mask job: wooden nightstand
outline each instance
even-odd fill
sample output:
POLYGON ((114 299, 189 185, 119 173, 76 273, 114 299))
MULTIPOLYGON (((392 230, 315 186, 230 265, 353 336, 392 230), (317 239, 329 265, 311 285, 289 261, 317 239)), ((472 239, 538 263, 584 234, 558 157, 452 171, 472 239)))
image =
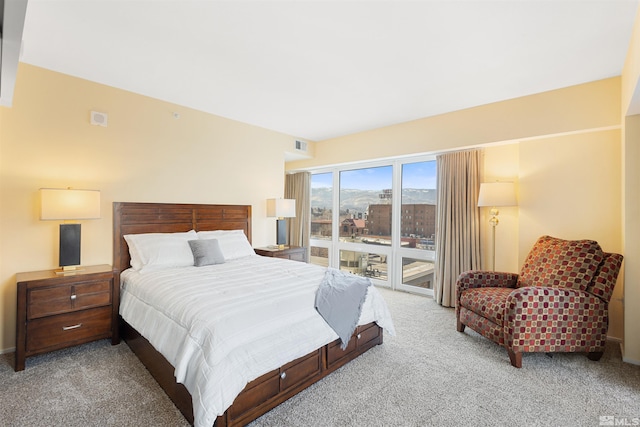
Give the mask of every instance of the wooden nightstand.
POLYGON ((16 274, 17 288, 17 307, 15 371, 24 370, 26 357, 109 337, 114 345, 119 343, 118 320, 119 289, 114 278, 114 271, 110 265, 86 266, 81 270, 71 274, 57 274, 55 270, 50 270, 20 273, 16 274))
POLYGON ((295 246, 291 247, 288 246, 282 249, 266 247, 254 248, 254 250, 258 255, 270 257, 274 257, 288 259, 296 261, 306 262, 306 253, 307 249, 304 247, 299 247, 295 246))

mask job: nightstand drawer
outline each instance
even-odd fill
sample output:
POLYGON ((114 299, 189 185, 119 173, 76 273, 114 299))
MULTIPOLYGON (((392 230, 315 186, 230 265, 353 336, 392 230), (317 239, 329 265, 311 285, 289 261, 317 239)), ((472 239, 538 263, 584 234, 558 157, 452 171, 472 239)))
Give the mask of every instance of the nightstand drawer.
POLYGON ((59 286, 49 288, 33 289, 28 292, 28 318, 31 319, 73 311, 111 304, 111 280, 99 281, 59 286))
POLYGON ((71 300, 70 298, 71 294, 70 286, 57 286, 57 287, 32 290, 28 292, 27 303, 28 319, 67 312, 72 309, 71 300))
POLYGON ((307 247, 299 247, 293 246, 295 247, 286 247, 281 249, 273 247, 254 248, 255 253, 261 256, 286 259, 297 261, 306 262, 307 247))
POLYGON ((290 254, 289 253, 288 259, 296 261, 304 262, 306 261, 305 256, 306 255, 305 251, 297 251, 299 252, 294 252, 290 254))
POLYGON ((66 346, 66 344, 78 341, 82 341, 92 337, 110 336, 111 330, 111 306, 104 307, 32 320, 27 326, 27 339, 26 348, 27 354, 49 348, 66 346))
POLYGON ((106 281, 93 282, 78 284, 73 286, 76 297, 72 307, 76 310, 87 308, 95 307, 103 305, 107 305, 111 303, 111 280, 104 280, 106 281))

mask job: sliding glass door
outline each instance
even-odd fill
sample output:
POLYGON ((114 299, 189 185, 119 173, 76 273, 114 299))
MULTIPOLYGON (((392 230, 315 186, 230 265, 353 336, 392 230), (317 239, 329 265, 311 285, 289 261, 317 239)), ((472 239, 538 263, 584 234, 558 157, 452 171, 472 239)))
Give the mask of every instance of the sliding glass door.
POLYGON ((399 245, 397 257, 399 274, 397 288, 420 293, 433 293, 435 251, 436 197, 436 162, 432 160, 410 163, 404 163, 400 165, 400 184, 401 189, 399 245))
POLYGON ((434 158, 413 159, 379 162, 353 167, 333 168, 312 173, 311 187, 311 262, 344 270, 370 278, 378 285, 420 293, 432 294, 435 233, 436 173, 434 158))
POLYGON ((389 286, 388 258, 391 254, 391 225, 392 221, 391 208, 391 199, 385 197, 391 192, 392 184, 392 165, 366 168, 345 170, 339 171, 339 232, 338 239, 339 261, 339 269, 375 279, 380 285, 389 286))
POLYGON ((333 172, 312 174, 311 179, 311 217, 310 236, 311 240, 310 251, 310 262, 319 265, 326 266, 330 266, 330 255, 332 247, 333 223, 333 206, 334 202, 333 197, 333 172))

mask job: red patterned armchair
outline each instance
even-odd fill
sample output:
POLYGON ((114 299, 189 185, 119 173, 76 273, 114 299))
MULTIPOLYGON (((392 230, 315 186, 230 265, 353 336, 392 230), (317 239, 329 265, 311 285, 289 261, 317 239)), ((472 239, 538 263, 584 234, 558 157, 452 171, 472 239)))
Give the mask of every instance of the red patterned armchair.
POLYGON ((544 235, 537 241, 525 260, 520 274, 482 271, 469 271, 461 274, 457 281, 456 306, 457 330, 463 333, 466 326, 507 349, 512 365, 518 368, 522 367, 522 352, 586 352, 590 360, 599 360, 603 353, 608 326, 608 306, 623 259, 622 255, 603 252, 597 242, 589 240, 567 241, 544 235))

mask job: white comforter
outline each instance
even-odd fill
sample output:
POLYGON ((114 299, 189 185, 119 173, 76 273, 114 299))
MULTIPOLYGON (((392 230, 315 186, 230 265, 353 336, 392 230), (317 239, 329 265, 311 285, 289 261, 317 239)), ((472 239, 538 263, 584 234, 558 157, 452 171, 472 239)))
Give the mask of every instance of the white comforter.
MULTIPOLYGON (((314 309, 315 293, 324 275, 325 268, 303 263, 258 256, 248 256, 217 265, 202 267, 182 267, 142 273, 130 269, 122 272, 120 313, 125 320, 149 340, 152 345, 174 366, 177 381, 184 384, 191 394, 194 408, 194 426, 212 426, 216 417, 224 413, 248 382, 336 339, 337 335, 314 309)), ((371 286, 358 324, 364 324, 374 321, 394 336, 395 332, 387 306, 377 289, 371 286)))

